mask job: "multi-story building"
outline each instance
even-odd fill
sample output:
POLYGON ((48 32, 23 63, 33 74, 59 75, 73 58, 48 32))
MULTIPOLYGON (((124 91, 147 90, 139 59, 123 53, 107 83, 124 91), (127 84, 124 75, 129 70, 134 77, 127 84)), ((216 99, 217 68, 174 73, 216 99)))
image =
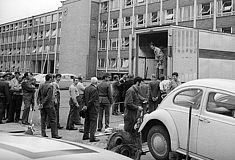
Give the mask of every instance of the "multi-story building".
POLYGON ((134 55, 135 35, 135 31, 141 28, 154 27, 173 24, 183 26, 205 29, 221 32, 231 33, 235 33, 235 0, 68 0, 62 2, 62 7, 55 11, 47 13, 0 25, 0 64, 1 70, 16 70, 36 72, 52 73, 56 72, 81 74, 87 77, 98 76, 104 72, 117 73, 125 73, 132 72, 130 62, 134 55))
POLYGON ((62 11, 59 8, 58 10, 46 13, 40 15, 34 16, 0 25, 0 67, 3 71, 7 70, 14 71, 18 70, 23 72, 27 71, 36 72, 50 72, 52 73, 56 71, 57 67, 60 50, 61 26, 62 11))

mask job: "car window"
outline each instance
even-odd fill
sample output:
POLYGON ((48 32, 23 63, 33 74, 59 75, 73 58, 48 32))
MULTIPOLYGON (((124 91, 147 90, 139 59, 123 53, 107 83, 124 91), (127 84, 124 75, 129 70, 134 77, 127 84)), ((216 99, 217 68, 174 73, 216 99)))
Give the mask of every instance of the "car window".
POLYGON ((233 116, 234 114, 233 115, 235 108, 235 96, 227 94, 215 92, 211 92, 208 94, 207 101, 207 108, 206 106, 207 111, 211 112, 228 116, 233 116))
POLYGON ((177 94, 176 95, 173 101, 175 103, 173 104, 179 105, 184 107, 188 107, 191 106, 196 109, 198 109, 201 103, 202 95, 203 91, 200 89, 187 89, 182 91, 177 94))

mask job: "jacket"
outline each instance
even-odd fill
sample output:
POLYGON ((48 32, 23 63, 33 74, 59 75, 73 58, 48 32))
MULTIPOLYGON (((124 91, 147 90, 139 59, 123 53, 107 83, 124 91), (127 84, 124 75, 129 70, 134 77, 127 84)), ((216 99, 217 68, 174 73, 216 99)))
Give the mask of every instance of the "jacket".
POLYGON ((89 86, 85 88, 84 95, 84 101, 86 107, 87 105, 87 109, 88 113, 91 113, 98 114, 99 100, 99 93, 97 87, 92 84, 90 85, 89 86))

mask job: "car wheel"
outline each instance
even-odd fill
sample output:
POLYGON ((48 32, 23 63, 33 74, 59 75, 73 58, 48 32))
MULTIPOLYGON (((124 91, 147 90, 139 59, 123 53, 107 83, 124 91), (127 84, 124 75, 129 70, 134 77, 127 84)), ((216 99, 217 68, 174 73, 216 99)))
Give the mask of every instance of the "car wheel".
POLYGON ((150 130, 147 137, 148 146, 151 153, 154 158, 160 160, 167 160, 169 157, 169 153, 171 149, 170 146, 170 137, 165 127, 161 126, 153 126, 150 130))

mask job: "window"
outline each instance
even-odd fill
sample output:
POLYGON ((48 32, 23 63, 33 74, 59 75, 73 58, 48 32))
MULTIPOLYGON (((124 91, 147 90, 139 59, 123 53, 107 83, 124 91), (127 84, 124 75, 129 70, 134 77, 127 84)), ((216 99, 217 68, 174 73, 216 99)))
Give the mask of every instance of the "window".
POLYGON ((111 0, 111 10, 114 10, 119 8, 119 0, 111 0))
POLYGON ((59 15, 59 21, 63 20, 62 19, 62 12, 60 12, 59 15))
POLYGON ((141 4, 145 3, 145 0, 137 0, 137 4, 141 4))
POLYGON ((100 31, 107 31, 107 20, 102 20, 101 22, 100 31))
POLYGON ((102 2, 101 5, 101 13, 109 11, 108 10, 108 2, 106 1, 107 2, 102 2))
POLYGON ((49 37, 51 33, 50 29, 49 31, 48 29, 46 32, 45 38, 49 37))
POLYGON ((213 2, 209 3, 205 3, 201 4, 198 5, 198 16, 202 18, 203 17, 207 17, 211 15, 212 13, 213 15, 213 2))
POLYGON ((34 32, 34 34, 33 39, 36 40, 37 38, 37 32, 34 32))
POLYGON ((232 27, 224 27, 220 30, 224 33, 232 33, 232 27))
POLYGON ((127 49, 129 46, 129 37, 124 37, 122 40, 122 49, 127 49))
POLYGON ((125 4, 124 2, 125 7, 127 7, 132 6, 133 2, 133 0, 125 0, 125 4))
POLYGON ((106 64, 105 58, 100 58, 98 61, 98 67, 101 68, 105 68, 105 64, 106 64))
POLYGON ((137 14, 137 26, 143 26, 144 24, 144 15, 143 14, 139 14, 138 16, 137 14))
POLYGON ((50 23, 51 21, 51 15, 47 16, 46 17, 46 23, 50 23))
POLYGON ((39 52, 40 54, 43 50, 43 46, 40 46, 39 48, 39 52))
POLYGON ((28 33, 28 38, 26 39, 30 40, 32 38, 31 33, 28 33))
POLYGON ((52 17, 52 22, 56 22, 58 17, 57 14, 53 14, 52 17))
POLYGON ((124 58, 122 59, 121 60, 121 68, 128 68, 129 64, 129 62, 128 58, 124 58))
POLYGON ((230 0, 222 0, 222 12, 224 13, 233 11, 232 10, 232 1, 230 0))
POLYGON ((233 110, 235 110, 235 96, 227 94, 215 92, 210 92, 208 95, 206 110, 209 112, 211 112, 228 116, 233 116, 233 110))
POLYGON ((40 20, 40 24, 44 24, 45 20, 45 17, 41 17, 40 20))
POLYGON ((117 29, 118 27, 118 19, 112 19, 111 22, 111 29, 117 29))
POLYGON ((25 29, 27 26, 27 21, 26 22, 25 20, 23 25, 25 29))
POLYGON ((37 47, 35 45, 32 52, 33 53, 35 54, 37 51, 37 47))
POLYGON ((125 28, 131 27, 131 17, 124 17, 124 27, 127 27, 125 28))
POLYGON ((109 68, 117 68, 117 62, 116 58, 113 58, 109 59, 109 68))
POLYGON ((118 48, 118 39, 116 38, 112 38, 114 39, 110 39, 110 46, 111 44, 110 49, 113 50, 117 50, 118 48))
POLYGON ((56 35, 57 29, 53 29, 52 31, 52 35, 51 35, 53 38, 57 36, 56 35))
POLYGON ((191 107, 196 108, 198 109, 200 105, 202 97, 202 93, 204 92, 200 89, 187 89, 185 90, 184 90, 180 92, 175 96, 174 101, 173 99, 174 104, 179 105, 185 107, 193 106, 191 107))
POLYGON ((168 9, 170 10, 166 10, 165 13, 165 21, 167 22, 171 21, 170 22, 174 20, 174 13, 173 9, 168 9))
POLYGON ((106 40, 100 40, 99 43, 99 50, 106 50, 106 40))
POLYGON ((40 31, 39 38, 42 39, 43 37, 43 31, 40 31))
POLYGON ((34 25, 38 25, 39 23, 39 18, 35 18, 37 19, 34 19, 34 25))
POLYGON ((151 23, 155 23, 159 22, 160 18, 159 20, 159 12, 153 12, 151 13, 150 14, 150 19, 151 23))
POLYGON ((149 0, 149 4, 150 3, 160 2, 160 0, 149 0))

